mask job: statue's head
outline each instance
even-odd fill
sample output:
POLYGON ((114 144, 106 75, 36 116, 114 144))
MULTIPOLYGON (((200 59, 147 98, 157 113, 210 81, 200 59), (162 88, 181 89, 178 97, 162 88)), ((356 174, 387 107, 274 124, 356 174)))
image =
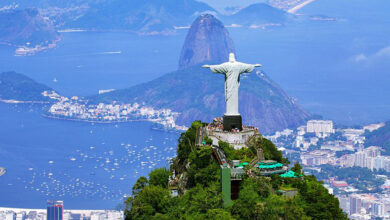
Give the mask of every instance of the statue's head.
POLYGON ((234 53, 229 53, 229 62, 235 62, 236 61, 234 53))

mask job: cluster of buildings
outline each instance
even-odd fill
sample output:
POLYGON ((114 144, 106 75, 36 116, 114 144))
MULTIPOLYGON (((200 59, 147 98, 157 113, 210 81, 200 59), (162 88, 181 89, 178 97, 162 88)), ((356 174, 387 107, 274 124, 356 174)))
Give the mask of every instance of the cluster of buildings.
POLYGON ((10 208, 0 208, 0 219, 3 220, 87 220, 124 220, 124 215, 123 211, 107 210, 63 210, 63 201, 48 201, 47 205, 47 209, 32 209, 10 208))
POLYGON ((381 153, 383 149, 379 147, 375 146, 372 146, 367 148, 358 150, 356 153, 343 155, 338 159, 338 163, 343 167, 355 167, 353 166, 361 167, 365 167, 371 170, 371 171, 376 170, 384 170, 388 172, 390 172, 390 156, 382 156, 381 153))
POLYGON ((157 110, 153 108, 136 103, 130 104, 118 104, 114 102, 108 104, 102 103, 96 104, 88 104, 88 102, 76 96, 69 98, 60 96, 56 94, 47 93, 43 95, 55 98, 59 101, 52 105, 48 111, 49 117, 53 117, 63 119, 78 120, 82 121, 97 122, 103 123, 104 122, 122 122, 138 120, 143 120, 153 122, 161 125, 165 129, 170 129, 183 130, 188 129, 184 126, 180 126, 175 123, 175 119, 179 113, 174 112, 169 109, 161 109, 157 110))
MULTIPOLYGON (((383 149, 379 146, 364 147, 365 138, 363 133, 371 132, 385 125, 382 123, 368 125, 358 129, 352 128, 336 129, 332 121, 326 120, 309 120, 306 125, 298 127, 296 131, 288 129, 266 137, 271 140, 287 155, 296 155, 295 160, 303 165, 304 170, 309 171, 313 170, 321 174, 321 165, 331 165, 335 170, 345 167, 363 167, 375 172, 375 171, 390 172, 390 156, 382 155, 383 149)), ((371 193, 367 194, 358 189, 346 180, 338 178, 337 176, 326 179, 322 179, 330 193, 336 192, 343 210, 348 214, 351 219, 371 219, 375 218, 390 219, 390 177, 378 174, 374 177, 385 181, 381 188, 382 192, 371 193)), ((364 186, 368 189, 373 186, 364 186)))
POLYGON ((360 194, 354 193, 347 196, 338 196, 339 202, 340 200, 340 205, 343 210, 348 213, 351 219, 360 220, 369 220, 377 218, 382 219, 390 219, 390 195, 386 194, 376 195, 364 194, 360 194))

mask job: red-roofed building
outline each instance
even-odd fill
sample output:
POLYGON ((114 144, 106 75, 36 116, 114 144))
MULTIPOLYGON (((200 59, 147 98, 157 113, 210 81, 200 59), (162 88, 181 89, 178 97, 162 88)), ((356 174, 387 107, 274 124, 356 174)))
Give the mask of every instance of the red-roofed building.
POLYGON ((348 183, 344 181, 333 181, 332 184, 334 187, 348 187, 348 183))

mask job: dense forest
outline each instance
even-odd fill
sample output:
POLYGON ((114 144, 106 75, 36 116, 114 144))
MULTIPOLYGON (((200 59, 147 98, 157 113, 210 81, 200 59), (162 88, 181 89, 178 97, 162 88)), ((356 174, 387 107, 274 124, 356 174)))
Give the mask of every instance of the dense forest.
MULTIPOLYGON (((132 196, 126 200, 126 219, 254 219, 295 219, 348 219, 340 208, 338 199, 328 193, 327 189, 313 176, 306 176, 301 173, 301 166, 297 163, 291 168, 298 176, 284 178, 277 174, 266 177, 259 175, 244 176, 240 184, 239 196, 232 204, 227 207, 223 205, 221 187, 221 170, 210 145, 210 140, 206 138, 203 146, 195 146, 196 129, 204 124, 196 120, 186 132, 181 134, 177 149, 177 157, 173 159, 170 168, 162 168, 153 170, 148 177, 140 177, 132 188, 132 196), (298 193, 292 197, 285 196, 280 193, 281 189, 295 189, 298 193), (173 189, 177 190, 178 195, 171 194, 173 189)), ((277 149, 273 143, 264 138, 260 137, 248 143, 248 147, 237 150, 226 143, 218 143, 228 159, 239 159, 243 161, 249 161, 256 156, 256 149, 261 147, 267 160, 272 159, 284 164, 290 163, 277 149)))

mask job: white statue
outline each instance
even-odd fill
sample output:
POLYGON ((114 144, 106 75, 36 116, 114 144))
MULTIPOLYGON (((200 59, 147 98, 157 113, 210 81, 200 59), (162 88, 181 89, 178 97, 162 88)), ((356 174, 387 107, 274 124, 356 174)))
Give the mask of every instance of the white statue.
POLYGON ((256 67, 261 67, 261 64, 247 64, 235 61, 235 56, 232 52, 229 55, 229 61, 218 65, 204 65, 203 68, 209 68, 215 73, 221 73, 225 75, 225 91, 226 111, 225 115, 229 116, 233 116, 240 115, 238 111, 238 89, 240 85, 240 74, 244 73, 248 73, 252 71, 256 67))

